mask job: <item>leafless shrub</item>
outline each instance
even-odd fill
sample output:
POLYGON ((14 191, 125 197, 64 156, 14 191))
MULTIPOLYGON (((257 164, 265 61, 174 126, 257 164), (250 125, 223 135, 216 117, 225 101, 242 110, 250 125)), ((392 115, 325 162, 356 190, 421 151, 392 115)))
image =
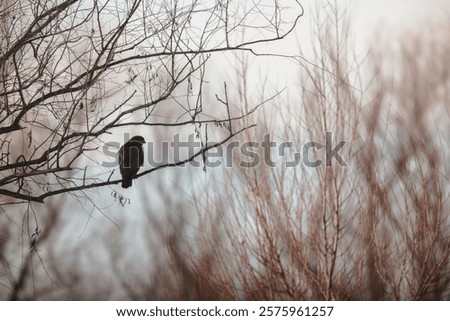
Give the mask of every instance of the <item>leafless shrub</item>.
POLYGON ((301 146, 304 136, 324 143, 326 131, 332 131, 336 138, 350 141, 344 151, 348 166, 341 167, 336 164, 314 168, 259 167, 229 171, 224 184, 220 179, 198 199, 199 221, 210 221, 208 227, 200 229, 195 242, 188 240, 191 250, 184 258, 196 280, 206 280, 218 290, 215 298, 221 298, 222 289, 231 288, 232 299, 295 300, 367 299, 372 300, 440 300, 449 298, 449 214, 448 166, 445 161, 448 156, 448 55, 446 43, 419 37, 405 40, 400 49, 391 49, 401 65, 382 56, 372 55, 373 75, 369 89, 364 89, 358 75, 361 65, 353 60, 347 47, 348 25, 326 25, 322 21, 337 21, 338 14, 332 6, 324 19, 318 18, 319 37, 313 66, 304 63, 301 93, 302 110, 285 105, 280 115, 270 110, 264 119, 282 118, 282 130, 276 124, 247 133, 247 137, 261 142, 263 134, 270 132, 295 142, 294 146, 301 146), (195 256, 196 250, 212 240, 220 240, 212 249, 195 256))
MULTIPOLYGON (((113 218, 122 231, 115 226, 94 238, 104 247, 79 244, 76 261, 67 260, 61 269, 53 268, 53 273, 63 285, 60 292, 35 298, 185 300, 442 300, 449 299, 450 266, 449 225, 448 147, 449 143, 449 48, 436 31, 433 37, 412 36, 401 41, 399 47, 372 51, 364 65, 352 53, 348 37, 351 29, 334 6, 330 6, 315 19, 316 40, 311 51, 300 49, 300 55, 288 58, 299 68, 299 86, 288 89, 288 100, 278 95, 262 110, 238 121, 242 129, 255 122, 259 125, 233 138, 261 142, 268 132, 274 140, 293 142, 292 152, 299 150, 306 141, 326 142, 329 131, 336 140, 348 140, 341 153, 348 166, 340 166, 335 162, 312 168, 299 164, 295 167, 275 166, 239 167, 239 162, 246 159, 241 155, 234 155, 234 167, 208 170, 206 176, 188 168, 175 168, 166 176, 159 176, 140 191, 142 200, 147 194, 158 193, 157 201, 142 202, 145 217, 140 217, 137 230, 127 230, 131 225, 128 218, 113 218), (90 282, 97 274, 96 267, 102 271, 102 286, 110 291, 95 291, 90 282), (88 269, 79 257, 89 257, 96 266, 88 269), (105 250, 105 258, 94 255, 101 248, 105 250), (115 297, 106 296, 114 290, 115 297)), ((245 113, 260 100, 248 87, 248 60, 239 55, 238 80, 226 90, 240 95, 218 95, 224 105, 239 101, 245 113)), ((261 160, 279 158, 275 150, 258 147, 261 160)), ((328 157, 329 153, 317 150, 311 157, 328 157)), ((292 160, 290 152, 284 156, 292 160)))

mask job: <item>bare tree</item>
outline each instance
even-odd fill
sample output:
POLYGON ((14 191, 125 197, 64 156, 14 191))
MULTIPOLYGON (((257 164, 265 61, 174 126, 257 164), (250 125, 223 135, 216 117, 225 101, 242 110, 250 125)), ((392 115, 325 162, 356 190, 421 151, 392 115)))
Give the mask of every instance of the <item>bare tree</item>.
MULTIPOLYGON (((138 190, 142 214, 130 216, 113 213, 90 223, 82 238, 77 238, 67 231, 80 230, 79 221, 70 216, 72 210, 67 193, 47 200, 45 205, 30 202, 21 224, 11 224, 10 215, 0 215, 0 297, 14 299, 97 299, 172 300, 176 299, 265 300, 429 300, 447 300, 450 296, 450 221, 449 159, 450 69, 447 62, 450 52, 445 33, 438 32, 449 20, 426 21, 433 37, 425 37, 419 25, 417 32, 393 42, 396 46, 374 44, 364 64, 352 54, 350 26, 344 13, 339 12, 336 1, 326 1, 327 5, 322 6, 311 31, 314 35, 311 53, 306 50, 298 52, 312 63, 293 56, 294 70, 301 78, 286 90, 290 95, 278 95, 264 110, 246 117, 227 115, 236 106, 243 107, 244 115, 250 113, 256 101, 264 101, 270 82, 261 82, 259 91, 250 85, 250 66, 252 57, 245 50, 238 52, 236 82, 229 82, 224 94, 218 95, 217 108, 224 108, 221 125, 234 130, 225 129, 226 138, 257 121, 258 125, 233 140, 262 141, 267 132, 293 143, 292 152, 300 152, 299 148, 309 140, 325 143, 330 130, 337 138, 350 140, 341 153, 348 165, 343 167, 334 162, 326 166, 327 148, 310 153, 311 159, 325 159, 323 166, 283 165, 296 159, 289 149, 284 156, 263 147, 257 150, 260 160, 267 158, 280 162, 274 167, 265 165, 222 167, 206 176, 190 169, 176 168, 161 175, 156 175, 138 190), (119 234, 115 225, 105 229, 105 220, 113 220, 121 229, 119 234), (158 205, 147 196, 158 190, 158 205), (20 228, 29 237, 14 238, 20 228)), ((168 98, 186 107, 193 101, 176 95, 203 81, 206 89, 207 74, 204 63, 195 75, 179 85, 168 98)), ((85 101, 95 105, 91 117, 109 94, 108 83, 114 77, 106 77, 85 101)), ((162 141, 168 129, 179 130, 172 123, 154 128, 156 112, 152 110, 152 125, 139 125, 139 120, 121 119, 117 125, 124 123, 152 128, 153 136, 162 141)), ((140 77, 134 68, 125 70, 123 93, 129 90, 140 77)), ((204 134, 206 118, 185 121, 204 134)), ((249 160, 243 154, 234 153, 233 164, 249 160)), ((178 110, 167 104, 158 103, 158 109, 178 110)), ((137 98, 135 94, 126 104, 136 105, 137 98)), ((79 191, 72 203, 81 204, 79 191)), ((169 75, 163 67, 158 73, 169 75)))
POLYGON ((201 150, 183 160, 143 171, 138 175, 145 175, 164 167, 177 165, 187 162, 245 130, 247 127, 232 128, 234 123, 252 111, 231 115, 229 109, 221 119, 222 112, 217 108, 207 109, 203 102, 204 88, 207 81, 207 67, 213 54, 226 51, 241 50, 257 55, 256 46, 261 43, 272 42, 283 38, 292 32, 303 13, 303 9, 297 1, 285 2, 282 7, 277 0, 247 4, 237 1, 222 0, 212 1, 145 1, 141 0, 127 1, 40 0, 36 1, 5 0, 0 5, 0 143, 1 147, 0 170, 1 204, 13 204, 31 201, 42 203, 49 196, 120 183, 120 179, 114 179, 111 168, 101 170, 99 152, 111 134, 122 133, 136 126, 143 129, 152 126, 194 126, 203 140, 206 140, 206 131, 200 132, 199 126, 210 124, 225 125, 226 130, 222 135, 223 139, 214 145, 205 141, 201 150), (163 101, 172 101, 173 122, 157 118, 158 112, 168 107, 163 101), (258 28, 256 33, 248 31, 254 28, 258 28))

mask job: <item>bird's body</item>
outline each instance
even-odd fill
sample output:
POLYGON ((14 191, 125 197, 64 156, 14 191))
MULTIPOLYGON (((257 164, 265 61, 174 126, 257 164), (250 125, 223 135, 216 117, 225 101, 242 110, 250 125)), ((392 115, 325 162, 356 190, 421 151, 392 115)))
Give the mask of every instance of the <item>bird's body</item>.
POLYGON ((144 154, 142 146, 145 142, 145 139, 141 136, 134 136, 126 143, 120 148, 119 153, 119 162, 120 170, 122 177, 122 187, 125 188, 132 186, 132 181, 136 176, 136 175, 139 170, 140 166, 142 166, 144 161, 144 154))

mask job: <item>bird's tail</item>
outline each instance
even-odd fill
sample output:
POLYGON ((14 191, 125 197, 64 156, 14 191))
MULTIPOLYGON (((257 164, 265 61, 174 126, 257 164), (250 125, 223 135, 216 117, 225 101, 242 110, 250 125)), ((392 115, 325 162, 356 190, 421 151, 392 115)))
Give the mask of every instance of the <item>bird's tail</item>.
POLYGON ((130 177, 124 177, 122 181, 122 188, 127 188, 131 186, 132 186, 132 178, 130 177))

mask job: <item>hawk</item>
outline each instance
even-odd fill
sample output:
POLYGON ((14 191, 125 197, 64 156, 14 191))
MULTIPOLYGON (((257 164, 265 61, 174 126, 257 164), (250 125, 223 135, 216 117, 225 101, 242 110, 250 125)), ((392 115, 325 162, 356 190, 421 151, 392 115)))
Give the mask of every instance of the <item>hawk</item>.
POLYGON ((145 144, 145 139, 141 136, 134 136, 119 149, 119 162, 120 170, 122 177, 122 187, 125 188, 132 186, 132 181, 136 176, 136 175, 139 170, 140 166, 142 166, 144 161, 144 154, 143 150, 142 145, 145 144))

